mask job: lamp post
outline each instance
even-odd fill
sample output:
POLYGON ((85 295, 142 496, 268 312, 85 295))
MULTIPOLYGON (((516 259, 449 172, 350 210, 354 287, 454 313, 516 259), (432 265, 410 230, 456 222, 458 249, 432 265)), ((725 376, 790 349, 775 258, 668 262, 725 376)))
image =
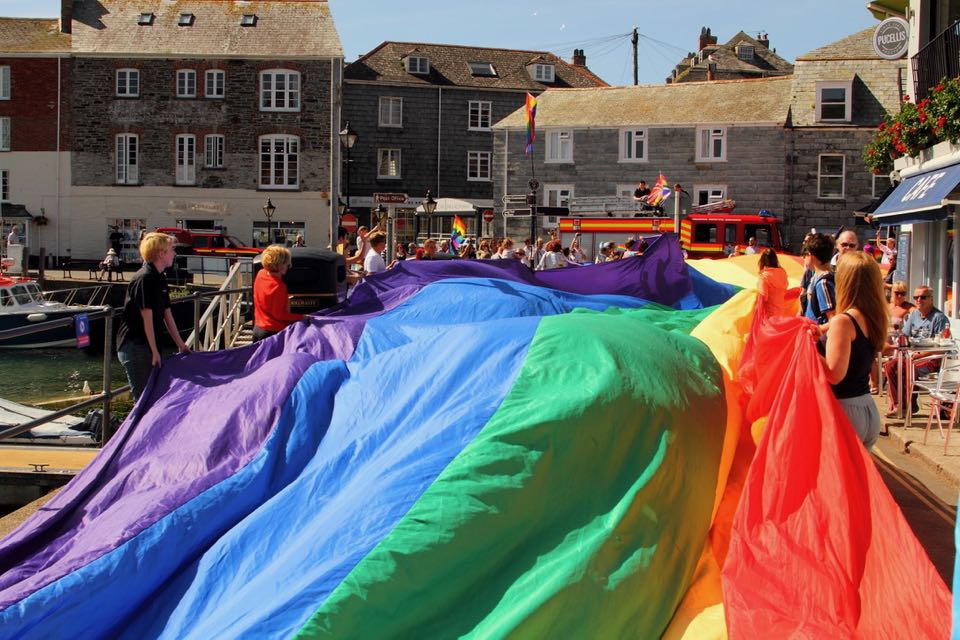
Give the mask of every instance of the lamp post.
POLYGON ((269 197, 268 200, 262 209, 267 219, 268 224, 267 227, 267 245, 272 244, 271 232, 272 228, 272 218, 277 208, 272 203, 271 199, 269 197))
POLYGON ((350 207, 350 178, 351 156, 351 151, 358 139, 358 135, 351 129, 349 119, 345 124, 344 128, 339 132, 339 136, 341 143, 346 149, 347 154, 346 163, 346 187, 345 191, 346 201, 344 207, 340 212, 341 217, 345 213, 349 211, 350 207))
POLYGON ((432 196, 431 190, 427 190, 425 197, 421 204, 427 216, 428 232, 427 234, 429 239, 432 230, 432 217, 437 207, 437 203, 432 196))

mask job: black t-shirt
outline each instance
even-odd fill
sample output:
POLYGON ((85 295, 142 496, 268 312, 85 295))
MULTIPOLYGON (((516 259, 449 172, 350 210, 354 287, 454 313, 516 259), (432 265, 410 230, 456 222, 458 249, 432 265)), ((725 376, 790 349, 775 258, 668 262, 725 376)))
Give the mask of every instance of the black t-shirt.
POLYGON ((170 307, 169 289, 165 276, 155 268, 152 263, 146 263, 132 278, 127 289, 123 311, 117 337, 118 348, 127 340, 143 345, 148 344, 140 310, 149 309, 153 311, 153 323, 155 339, 159 345, 165 310, 170 307))

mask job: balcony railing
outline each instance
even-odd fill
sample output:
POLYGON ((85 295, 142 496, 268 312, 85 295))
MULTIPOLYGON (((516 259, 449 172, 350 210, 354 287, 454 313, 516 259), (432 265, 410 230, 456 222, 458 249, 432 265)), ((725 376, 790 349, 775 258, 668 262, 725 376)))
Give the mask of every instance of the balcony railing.
POLYGON ((928 97, 932 88, 945 78, 954 78, 960 75, 960 21, 953 24, 931 41, 911 59, 912 68, 914 76, 914 91, 917 103, 928 97))

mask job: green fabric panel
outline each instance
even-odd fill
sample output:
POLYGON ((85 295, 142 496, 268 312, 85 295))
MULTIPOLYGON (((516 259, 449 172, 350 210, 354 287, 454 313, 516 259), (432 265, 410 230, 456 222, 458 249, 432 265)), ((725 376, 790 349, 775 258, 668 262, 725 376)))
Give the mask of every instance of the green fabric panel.
POLYGON ((709 529, 726 416, 720 368, 705 345, 686 334, 712 310, 684 312, 658 309, 574 313, 543 319, 516 383, 491 421, 426 491, 393 531, 351 572, 298 633, 300 638, 439 638, 466 637, 653 638, 662 634, 688 587, 709 529))

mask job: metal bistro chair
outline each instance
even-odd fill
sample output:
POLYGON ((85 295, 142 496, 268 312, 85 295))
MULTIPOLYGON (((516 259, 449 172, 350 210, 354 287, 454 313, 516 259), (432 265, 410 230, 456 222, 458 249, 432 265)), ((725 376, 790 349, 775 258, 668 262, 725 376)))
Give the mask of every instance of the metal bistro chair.
POLYGON ((958 418, 958 404, 960 404, 960 355, 955 351, 945 357, 934 384, 918 382, 916 386, 926 389, 930 396, 930 407, 922 444, 926 445, 929 431, 934 419, 936 420, 941 436, 944 440, 944 454, 946 455, 951 431, 958 418), (948 417, 944 420, 941 416, 944 411, 948 417), (944 422, 946 422, 946 434, 944 434, 944 422))

